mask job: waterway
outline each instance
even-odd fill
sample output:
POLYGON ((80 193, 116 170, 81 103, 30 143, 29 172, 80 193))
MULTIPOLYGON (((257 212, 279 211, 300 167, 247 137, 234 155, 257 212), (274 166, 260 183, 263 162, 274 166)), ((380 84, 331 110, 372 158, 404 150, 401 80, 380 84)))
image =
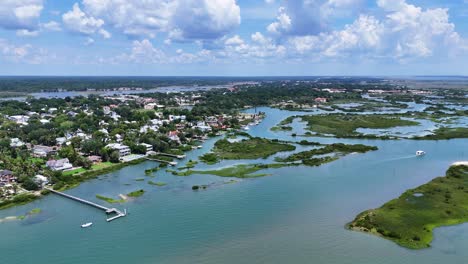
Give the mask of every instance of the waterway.
MULTIPOLYGON (((432 248, 416 251, 405 249, 389 241, 363 233, 348 231, 343 227, 361 211, 379 206, 410 188, 418 186, 442 175, 453 162, 468 159, 468 140, 432 141, 397 140, 393 141, 306 138, 310 141, 356 143, 379 146, 379 151, 347 156, 335 162, 318 167, 297 167, 266 170, 271 176, 260 178, 239 180, 235 183, 225 184, 231 179, 207 175, 194 175, 186 177, 176 177, 162 170, 153 178, 144 175, 144 170, 156 166, 155 162, 146 162, 105 175, 81 185, 67 193, 108 205, 95 198, 96 194, 113 197, 139 189, 147 190, 143 196, 118 207, 127 209, 130 215, 110 223, 105 222, 105 215, 99 210, 53 195, 27 205, 0 211, 0 219, 11 215, 22 215, 34 208, 42 208, 42 213, 24 220, 0 223, 0 263, 16 264, 39 263, 70 264, 87 263, 138 264, 175 263, 303 263, 356 264, 465 263, 468 258, 468 224, 436 229, 432 248), (191 191, 193 184, 209 184, 210 188, 200 191, 191 191), (159 187, 149 185, 148 180, 166 182, 167 186, 159 187), (428 154, 423 157, 415 157, 415 150, 424 150, 428 154), (79 225, 88 222, 95 222, 91 228, 83 229, 79 225), (134 181, 143 177, 146 181, 134 181)), ((295 132, 302 135, 304 123, 293 121, 293 132, 272 131, 268 129, 290 115, 304 114, 268 108, 258 108, 268 114, 261 124, 250 128, 249 133, 255 136, 288 140, 300 140, 304 138, 290 136, 295 132)), ((202 148, 188 153, 181 165, 208 151, 217 139, 209 139, 202 148)), ((235 164, 265 162, 270 160, 227 161, 211 166, 199 164, 196 169, 213 169, 235 164)))

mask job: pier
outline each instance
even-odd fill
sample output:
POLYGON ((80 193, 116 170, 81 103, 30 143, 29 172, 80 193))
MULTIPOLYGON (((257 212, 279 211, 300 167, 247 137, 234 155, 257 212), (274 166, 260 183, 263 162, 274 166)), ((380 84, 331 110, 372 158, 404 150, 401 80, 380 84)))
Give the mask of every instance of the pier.
POLYGON ((169 161, 162 160, 153 158, 146 157, 145 159, 151 161, 153 161, 163 163, 169 164, 171 166, 176 166, 178 163, 177 162, 169 161))
POLYGON ((122 217, 126 216, 126 212, 127 211, 123 212, 115 208, 108 208, 106 207, 93 202, 82 199, 65 193, 54 190, 50 188, 45 187, 44 189, 45 189, 53 193, 81 203, 84 204, 91 206, 104 211, 107 215, 115 214, 115 215, 109 218, 107 218, 107 222, 109 222, 119 218, 122 217))
POLYGON ((182 159, 186 157, 186 155, 179 155, 164 153, 156 152, 156 155, 158 155, 170 157, 180 159, 182 159))

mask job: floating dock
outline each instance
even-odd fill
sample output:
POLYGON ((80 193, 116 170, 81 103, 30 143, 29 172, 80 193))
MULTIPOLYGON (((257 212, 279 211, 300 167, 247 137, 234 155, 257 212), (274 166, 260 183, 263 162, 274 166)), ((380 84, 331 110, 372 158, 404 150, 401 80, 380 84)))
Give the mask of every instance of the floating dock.
POLYGON ((119 218, 122 217, 126 216, 126 212, 123 212, 115 208, 108 208, 106 207, 93 202, 82 199, 65 193, 54 190, 50 188, 45 187, 44 189, 45 189, 53 193, 67 198, 96 208, 102 210, 108 215, 115 215, 107 219, 107 222, 109 222, 119 218))

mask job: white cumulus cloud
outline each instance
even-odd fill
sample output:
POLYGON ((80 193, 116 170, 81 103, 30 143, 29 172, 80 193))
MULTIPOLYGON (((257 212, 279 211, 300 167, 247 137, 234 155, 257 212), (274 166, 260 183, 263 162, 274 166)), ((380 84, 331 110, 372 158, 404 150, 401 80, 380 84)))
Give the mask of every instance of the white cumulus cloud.
POLYGON ((62 19, 65 26, 69 31, 86 35, 99 34, 106 38, 110 38, 111 36, 109 32, 102 28, 105 23, 104 20, 96 18, 89 16, 82 11, 77 3, 75 3, 72 10, 62 15, 62 19))
POLYGON ((0 27, 5 29, 22 30, 34 31, 38 26, 40 14, 43 9, 43 0, 2 0, 0 3, 0 27))

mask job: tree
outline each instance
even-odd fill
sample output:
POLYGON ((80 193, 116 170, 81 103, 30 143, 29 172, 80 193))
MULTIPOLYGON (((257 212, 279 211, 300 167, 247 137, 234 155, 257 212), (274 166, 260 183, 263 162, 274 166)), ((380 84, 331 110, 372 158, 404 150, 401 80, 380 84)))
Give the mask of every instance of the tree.
POLYGON ((118 151, 114 151, 110 153, 109 157, 109 161, 113 163, 119 163, 120 161, 120 155, 118 151))
POLYGON ((31 191, 35 191, 39 189, 39 186, 30 178, 26 178, 24 182, 22 184, 23 188, 25 188, 27 190, 31 191))

